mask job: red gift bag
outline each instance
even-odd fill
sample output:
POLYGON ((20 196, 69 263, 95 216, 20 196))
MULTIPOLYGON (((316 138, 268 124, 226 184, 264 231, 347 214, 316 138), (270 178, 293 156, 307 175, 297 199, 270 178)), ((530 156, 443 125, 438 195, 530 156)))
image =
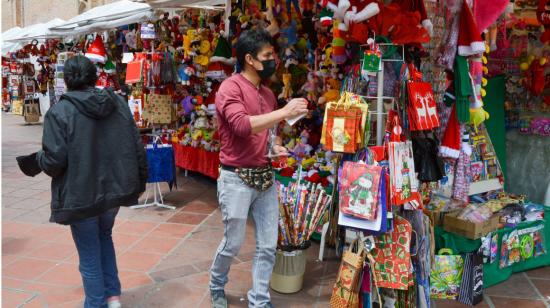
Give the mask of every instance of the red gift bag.
POLYGON ((133 84, 142 81, 143 69, 143 61, 141 60, 136 60, 138 61, 133 61, 128 63, 127 66, 126 74, 126 78, 125 80, 126 84, 133 84))
POLYGON ((340 192, 339 205, 340 211, 344 214, 367 220, 375 220, 377 217, 379 187, 382 167, 378 166, 364 164, 366 163, 346 161, 343 166, 339 178, 340 192))
POLYGON ((421 73, 412 65, 409 65, 409 75, 411 78, 407 83, 407 89, 409 101, 408 111, 408 115, 411 131, 426 130, 430 130, 439 126, 439 121, 436 104, 431 84, 427 82, 423 82, 421 73))

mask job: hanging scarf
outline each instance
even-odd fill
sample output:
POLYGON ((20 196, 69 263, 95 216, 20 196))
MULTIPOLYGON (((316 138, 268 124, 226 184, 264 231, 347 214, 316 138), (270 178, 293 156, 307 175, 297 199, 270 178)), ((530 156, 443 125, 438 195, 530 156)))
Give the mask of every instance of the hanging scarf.
POLYGON ((468 123, 470 119, 470 114, 469 109, 470 103, 469 98, 473 95, 473 91, 470 79, 467 58, 462 56, 457 55, 455 59, 455 76, 454 81, 456 101, 455 103, 456 113, 458 119, 460 123, 468 123))

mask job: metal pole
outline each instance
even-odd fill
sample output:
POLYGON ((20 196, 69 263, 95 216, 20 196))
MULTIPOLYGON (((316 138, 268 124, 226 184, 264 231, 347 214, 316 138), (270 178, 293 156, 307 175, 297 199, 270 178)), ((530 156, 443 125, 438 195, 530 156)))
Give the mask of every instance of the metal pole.
POLYGON ((377 121, 376 136, 376 143, 378 146, 382 145, 384 133, 383 116, 383 111, 384 106, 383 102, 384 76, 384 63, 381 64, 381 69, 378 73, 377 94, 377 113, 376 117, 377 121))
POLYGON ((226 0, 225 15, 224 17, 225 21, 225 35, 228 40, 230 39, 229 35, 230 27, 229 17, 231 16, 231 7, 232 1, 230 0, 226 0))

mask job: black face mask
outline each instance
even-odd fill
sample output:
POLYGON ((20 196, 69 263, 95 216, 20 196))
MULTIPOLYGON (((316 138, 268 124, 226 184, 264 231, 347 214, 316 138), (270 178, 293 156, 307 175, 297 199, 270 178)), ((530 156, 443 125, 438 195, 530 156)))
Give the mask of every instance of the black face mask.
POLYGON ((270 78, 275 72, 276 70, 276 63, 274 59, 270 60, 259 61, 261 62, 263 66, 263 70, 256 70, 260 78, 263 80, 270 78))

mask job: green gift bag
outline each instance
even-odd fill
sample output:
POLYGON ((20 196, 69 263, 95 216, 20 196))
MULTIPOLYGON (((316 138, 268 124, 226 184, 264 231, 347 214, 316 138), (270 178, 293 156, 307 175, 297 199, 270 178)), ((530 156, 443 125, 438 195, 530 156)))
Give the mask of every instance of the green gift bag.
POLYGON ((431 298, 438 299, 456 299, 459 293, 464 266, 464 261, 461 255, 453 255, 453 251, 450 249, 441 249, 435 257, 435 261, 433 264, 430 276, 430 288, 431 298))

